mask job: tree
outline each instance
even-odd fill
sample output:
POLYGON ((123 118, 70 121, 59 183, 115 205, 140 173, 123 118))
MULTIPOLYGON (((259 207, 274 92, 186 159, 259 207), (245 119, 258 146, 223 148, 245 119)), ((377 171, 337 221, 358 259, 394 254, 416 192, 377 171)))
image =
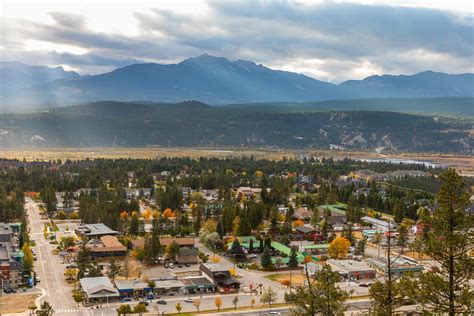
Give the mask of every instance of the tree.
POLYGON ((199 315, 200 310, 201 300, 199 298, 195 298, 197 299, 194 299, 193 303, 194 307, 198 310, 197 311, 199 315))
POLYGON ((116 276, 120 275, 120 274, 122 271, 120 264, 115 258, 111 258, 109 262, 108 272, 107 275, 112 279, 112 283, 114 281, 116 276))
POLYGON ((409 239, 409 235, 408 227, 404 224, 400 224, 397 229, 398 234, 397 238, 397 242, 398 244, 401 248, 401 253, 403 256, 404 250, 404 248, 407 244, 409 239))
POLYGON ((418 282, 415 282, 416 290, 416 298, 425 309, 451 315, 458 313, 464 313, 469 314, 472 310, 472 303, 474 299, 474 291, 468 282, 473 278, 474 268, 474 260, 468 256, 474 242, 474 236, 472 232, 474 225, 474 217, 466 212, 469 202, 469 192, 463 179, 454 169, 450 169, 440 176, 441 184, 437 197, 439 208, 434 212, 430 229, 426 237, 421 243, 420 250, 428 255, 439 264, 439 268, 435 268, 421 275, 418 282))
POLYGON ((24 255, 23 260, 23 271, 24 271, 29 275, 32 273, 34 258, 30 247, 28 243, 24 243, 23 248, 22 246, 22 251, 24 255))
POLYGON ((52 307, 49 303, 50 302, 45 301, 40 305, 40 309, 37 310, 36 314, 40 316, 49 316, 53 315, 54 311, 52 307))
POLYGON ((179 316, 182 309, 182 305, 179 303, 178 302, 175 306, 176 311, 177 310, 178 314, 179 316))
POLYGON ((154 291, 155 286, 156 288, 156 282, 153 280, 149 280, 147 286, 148 284, 149 289, 150 288, 152 294, 154 291))
POLYGON ((232 303, 233 303, 235 311, 237 309, 237 305, 239 301, 238 296, 234 296, 232 303))
POLYGON ((345 258, 349 250, 350 246, 350 241, 343 237, 337 237, 331 242, 329 246, 328 251, 331 257, 334 258, 338 259, 345 258))
POLYGON ((222 305, 222 301, 221 297, 217 296, 215 299, 215 303, 214 301, 216 308, 217 306, 217 308, 219 312, 222 305))
POLYGON ((133 212, 131 217, 129 229, 129 234, 132 236, 138 236, 139 232, 139 227, 140 221, 137 212, 133 212))
POLYGON ((301 285, 296 288, 296 292, 293 297, 292 302, 294 306, 291 310, 294 315, 343 315, 347 308, 345 301, 349 297, 350 293, 339 288, 335 283, 339 281, 339 277, 338 273, 332 271, 330 266, 326 264, 316 273, 314 280, 310 279, 309 274, 306 272, 306 285, 301 285))
POLYGON ((176 261, 176 256, 178 255, 179 251, 179 246, 178 244, 174 239, 170 244, 166 246, 166 254, 169 259, 173 262, 176 261))
POLYGON ((371 298, 372 304, 372 312, 376 315, 392 315, 395 309, 401 306, 403 302, 403 298, 405 295, 402 289, 401 283, 393 282, 386 280, 384 282, 378 281, 371 285, 369 289, 369 293, 371 298))
POLYGON ((272 266, 271 253, 270 248, 266 247, 261 256, 261 264, 264 269, 268 269, 272 266))
POLYGON ((269 287, 265 289, 260 298, 261 303, 266 304, 268 303, 269 307, 271 307, 271 304, 276 301, 277 297, 277 293, 270 287, 269 287))
POLYGON ((236 216, 233 221, 232 224, 232 232, 233 236, 237 236, 239 231, 240 223, 240 217, 238 216, 236 216))
POLYGON ((297 258, 296 247, 292 245, 289 259, 288 266, 294 268, 298 266, 298 262, 297 258))
POLYGON ((130 305, 128 304, 123 304, 122 306, 121 304, 119 308, 117 308, 117 314, 120 315, 125 315, 130 314, 132 313, 132 309, 130 305))
POLYGON ((34 313, 35 313, 36 309, 37 309, 37 305, 34 303, 30 305, 29 304, 28 308, 30 311, 30 315, 34 313))
POLYGON ((249 245, 249 249, 248 251, 249 253, 253 253, 254 251, 254 244, 253 239, 250 239, 249 245))
POLYGON ((66 269, 64 273, 64 276, 67 281, 73 281, 75 282, 77 278, 78 270, 76 269, 70 268, 72 269, 66 269))
POLYGON ((141 303, 140 303, 134 307, 133 312, 133 313, 137 313, 141 316, 142 314, 147 312, 147 310, 145 304, 141 303))
POLYGON ((365 252, 366 245, 367 241, 367 240, 365 237, 363 238, 357 242, 355 249, 355 254, 357 255, 364 256, 365 252))
POLYGON ((79 304, 83 302, 85 298, 84 299, 84 295, 82 291, 78 290, 75 290, 73 294, 73 298, 77 305, 79 306, 79 304))

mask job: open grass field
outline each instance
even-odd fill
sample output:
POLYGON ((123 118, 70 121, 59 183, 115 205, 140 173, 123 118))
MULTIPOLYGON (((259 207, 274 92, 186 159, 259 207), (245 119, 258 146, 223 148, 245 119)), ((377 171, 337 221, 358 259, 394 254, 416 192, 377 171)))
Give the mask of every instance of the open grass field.
POLYGON ((82 160, 87 158, 91 159, 102 158, 116 159, 123 158, 153 159, 163 157, 188 157, 192 158, 207 157, 225 158, 230 157, 253 156, 258 159, 264 158, 272 160, 280 160, 284 158, 294 158, 306 155, 311 155, 315 157, 332 157, 341 159, 345 157, 356 159, 405 159, 429 162, 455 168, 464 174, 474 176, 474 156, 463 156, 422 153, 417 153, 379 154, 373 152, 313 150, 269 149, 235 148, 163 148, 159 147, 125 148, 100 147, 96 148, 43 148, 21 149, 2 149, 0 152, 0 158, 17 159, 25 159, 29 161, 38 160, 46 161, 60 159, 82 160))

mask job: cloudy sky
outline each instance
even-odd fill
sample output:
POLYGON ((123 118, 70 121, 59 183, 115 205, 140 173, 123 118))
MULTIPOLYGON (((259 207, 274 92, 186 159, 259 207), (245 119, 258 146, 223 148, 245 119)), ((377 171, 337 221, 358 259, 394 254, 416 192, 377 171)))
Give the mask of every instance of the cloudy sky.
POLYGON ((229 1, 181 0, 148 2, 132 1, 70 1, 66 0, 44 1, 0 0, 0 60, 5 61, 19 61, 29 64, 55 66, 61 65, 84 74, 96 74, 133 63, 142 62, 173 63, 205 53, 230 59, 247 59, 274 68, 298 72, 322 80, 338 82, 348 79, 357 79, 376 74, 410 74, 429 69, 451 73, 474 72, 474 0, 428 0, 296 1, 229 1))

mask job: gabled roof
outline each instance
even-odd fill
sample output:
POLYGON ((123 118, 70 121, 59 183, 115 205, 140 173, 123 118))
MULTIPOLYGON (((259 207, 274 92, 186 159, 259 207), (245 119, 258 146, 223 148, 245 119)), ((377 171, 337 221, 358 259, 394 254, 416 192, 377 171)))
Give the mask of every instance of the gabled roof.
POLYGON ((305 234, 310 233, 315 231, 317 230, 313 227, 308 225, 301 225, 303 226, 299 226, 294 229, 300 232, 305 234))
POLYGON ((107 297, 118 296, 119 294, 116 288, 115 288, 107 277, 92 277, 88 278, 84 278, 80 279, 80 283, 81 287, 86 294, 89 298, 98 297, 107 297))

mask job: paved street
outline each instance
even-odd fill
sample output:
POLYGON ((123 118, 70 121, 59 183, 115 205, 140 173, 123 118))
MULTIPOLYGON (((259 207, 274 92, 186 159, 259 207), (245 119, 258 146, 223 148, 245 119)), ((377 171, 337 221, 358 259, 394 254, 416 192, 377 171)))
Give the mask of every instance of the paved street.
POLYGON ((46 300, 52 305, 55 310, 71 310, 75 309, 75 303, 72 298, 71 292, 71 288, 64 280, 63 274, 65 269, 65 266, 59 256, 52 255, 52 251, 55 246, 48 243, 45 239, 43 233, 43 221, 40 217, 38 207, 32 199, 26 198, 26 205, 28 213, 30 233, 31 238, 35 240, 36 244, 37 257, 38 259, 35 263, 35 269, 40 277, 41 281, 37 286, 41 290, 43 294, 37 301, 38 305, 46 300))

